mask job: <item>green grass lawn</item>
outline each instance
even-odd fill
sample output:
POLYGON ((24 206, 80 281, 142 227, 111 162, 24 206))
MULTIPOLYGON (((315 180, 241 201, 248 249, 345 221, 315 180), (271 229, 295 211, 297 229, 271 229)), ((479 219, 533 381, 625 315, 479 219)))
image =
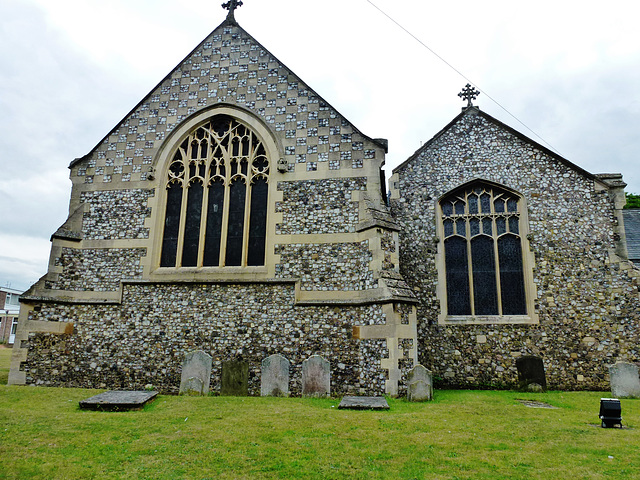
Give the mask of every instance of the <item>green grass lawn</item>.
MULTIPOLYGON (((626 429, 601 429, 597 417, 600 397, 609 395, 596 392, 529 394, 489 391, 437 391, 435 401, 418 405, 390 398, 391 411, 384 412, 339 411, 337 399, 296 399, 208 397, 203 398, 160 396, 142 411, 117 413, 80 411, 77 402, 99 392, 90 390, 0 386, 0 479, 260 479, 264 478, 347 479, 640 479, 640 400, 623 400, 621 409, 626 429), (522 398, 545 402, 559 408, 553 410, 528 408, 517 401, 522 398)), ((0 373, 6 382, 9 356, 0 348, 0 373)))
POLYGON ((142 411, 114 413, 79 410, 77 402, 98 392, 89 390, 0 386, 0 479, 112 479, 116 478, 159 479, 303 478, 310 479, 636 479, 640 478, 640 401, 623 400, 623 418, 626 429, 600 429, 597 417, 600 393, 563 393, 529 394, 488 391, 437 391, 434 402, 414 405, 401 400, 390 400, 390 412, 338 411, 338 399, 300 399, 160 396, 142 411), (554 410, 528 408, 515 400, 520 398, 535 399, 560 407, 554 410))
POLYGON ((8 378, 12 349, 8 348, 0 348, 0 385, 6 385, 8 378))

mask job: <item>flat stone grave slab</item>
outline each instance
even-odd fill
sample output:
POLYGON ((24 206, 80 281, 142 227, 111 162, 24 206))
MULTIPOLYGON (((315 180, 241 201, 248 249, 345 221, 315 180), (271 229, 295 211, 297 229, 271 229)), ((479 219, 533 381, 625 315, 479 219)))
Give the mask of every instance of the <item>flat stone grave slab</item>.
POLYGON ((345 396, 342 400, 337 409, 367 410, 386 410, 390 409, 385 397, 371 397, 345 396))
POLYGON ((80 409, 108 411, 119 411, 140 410, 157 396, 159 392, 153 391, 109 391, 103 393, 79 402, 80 409))
POLYGON ((558 409, 558 407, 555 407, 549 404, 542 402, 529 400, 519 399, 515 399, 519 402, 525 406, 529 407, 530 408, 537 408, 554 409, 558 409))

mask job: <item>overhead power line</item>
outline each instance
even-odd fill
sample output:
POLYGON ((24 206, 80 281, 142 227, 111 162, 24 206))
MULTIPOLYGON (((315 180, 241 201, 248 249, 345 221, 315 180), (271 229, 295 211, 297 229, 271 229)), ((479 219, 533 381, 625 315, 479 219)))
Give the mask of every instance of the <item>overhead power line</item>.
POLYGON ((505 112, 553 150, 559 153, 559 151, 513 114, 499 102, 481 88, 464 74, 436 52, 410 31, 370 0, 365 0, 371 5, 392 22, 415 40, 437 58, 459 75, 467 82, 474 85, 479 91, 493 102, 505 112))

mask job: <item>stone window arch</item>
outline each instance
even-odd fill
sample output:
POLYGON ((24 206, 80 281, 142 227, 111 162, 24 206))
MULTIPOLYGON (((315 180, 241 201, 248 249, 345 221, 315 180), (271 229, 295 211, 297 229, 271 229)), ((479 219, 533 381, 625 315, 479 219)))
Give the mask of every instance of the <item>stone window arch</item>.
POLYGON ((477 181, 459 188, 443 196, 438 203, 439 230, 442 241, 439 253, 439 275, 441 310, 443 322, 474 323, 524 323, 536 322, 536 317, 533 311, 533 286, 530 255, 527 238, 528 226, 525 199, 515 192, 487 182, 477 181))
POLYGON ((265 253, 268 191, 270 164, 266 147, 258 135, 245 123, 229 115, 218 114, 196 127, 178 142, 178 147, 172 155, 165 178, 166 200, 160 259, 160 267, 240 267, 265 265, 265 253))

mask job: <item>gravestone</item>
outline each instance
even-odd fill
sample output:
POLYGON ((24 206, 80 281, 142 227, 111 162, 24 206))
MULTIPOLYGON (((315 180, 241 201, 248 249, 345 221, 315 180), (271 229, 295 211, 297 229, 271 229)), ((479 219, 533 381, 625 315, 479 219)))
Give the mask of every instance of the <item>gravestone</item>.
POLYGON ((614 365, 610 365, 609 369, 611 389, 613 397, 618 398, 640 398, 640 382, 639 369, 637 365, 633 363, 618 362, 614 365))
POLYGON ((185 395, 208 395, 210 386, 210 381, 212 366, 212 357, 203 351, 199 350, 186 355, 182 368, 180 389, 178 394, 185 395))
POLYGON ((516 359, 516 365, 518 373, 518 380, 519 388, 523 390, 536 391, 545 391, 547 386, 544 366, 542 358, 534 356, 524 356, 516 359))
POLYGON ((432 372, 422 365, 418 364, 407 374, 407 400, 413 402, 429 401, 433 399, 433 389, 432 372))
POLYGON ((221 389, 220 394, 224 396, 248 396, 248 374, 249 366, 247 362, 239 360, 234 360, 230 361, 222 362, 221 389))
POLYGON ((302 363, 302 394, 306 396, 330 396, 330 363, 322 357, 318 355, 313 355, 302 363))
POLYGON ((289 396, 289 375, 290 363, 283 355, 275 354, 266 358, 262 361, 261 376, 261 396, 289 396))

